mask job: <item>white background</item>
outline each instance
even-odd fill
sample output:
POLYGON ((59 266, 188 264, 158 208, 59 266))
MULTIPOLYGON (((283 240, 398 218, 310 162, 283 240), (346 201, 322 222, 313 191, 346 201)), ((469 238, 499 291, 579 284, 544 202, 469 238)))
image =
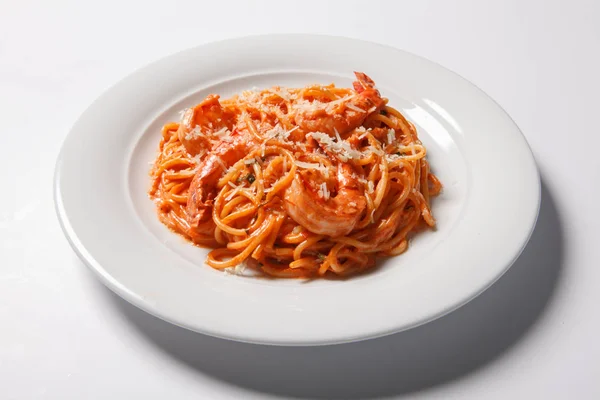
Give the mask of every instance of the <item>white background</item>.
POLYGON ((600 219, 599 214, 600 148, 600 3, 596 1, 468 1, 328 2, 323 0, 292 2, 170 2, 155 6, 140 2, 0 2, 0 397, 4 399, 133 399, 215 399, 287 397, 349 398, 399 397, 449 399, 600 398, 600 219), (390 337, 353 344, 315 348, 280 348, 235 343, 195 334, 162 322, 125 303, 99 284, 71 250, 61 232, 52 206, 52 174, 61 142, 80 113, 109 86, 141 66, 169 54, 210 41, 251 34, 276 32, 324 33, 360 38, 392 45, 436 61, 475 83, 503 106, 524 132, 538 161, 543 183, 541 214, 530 244, 511 270, 487 292, 459 310, 433 323, 390 337))

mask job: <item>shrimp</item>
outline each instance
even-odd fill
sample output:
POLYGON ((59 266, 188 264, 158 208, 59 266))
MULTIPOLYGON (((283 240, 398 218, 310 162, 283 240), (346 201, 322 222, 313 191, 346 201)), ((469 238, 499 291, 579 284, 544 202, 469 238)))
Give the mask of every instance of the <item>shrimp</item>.
POLYGON ((181 120, 177 134, 179 139, 188 153, 193 156, 205 151, 210 150, 211 146, 210 136, 214 133, 226 128, 232 130, 235 120, 235 114, 231 111, 225 108, 220 104, 218 95, 211 94, 200 103, 194 107, 186 110, 181 120))
POLYGON ((359 189, 359 182, 353 175, 351 167, 346 164, 338 164, 337 181, 338 186, 336 195, 327 199, 319 197, 314 187, 314 180, 307 179, 306 172, 297 174, 291 186, 287 188, 284 197, 284 202, 286 210, 292 219, 313 233, 335 237, 343 236, 349 234, 354 228, 366 206, 366 200, 363 194, 359 189))
POLYGON ((374 86, 374 82, 364 73, 355 72, 357 80, 353 85, 358 94, 354 96, 342 105, 351 104, 353 108, 343 107, 332 108, 326 105, 320 108, 304 109, 296 113, 295 118, 296 124, 305 131, 312 132, 319 131, 332 135, 336 132, 342 135, 360 126, 371 113, 376 112, 384 105, 384 101, 381 97, 379 92, 374 86), (365 112, 361 112, 351 109, 356 107, 357 107, 365 112))
POLYGON ((211 214, 212 202, 216 193, 216 184, 225 171, 236 162, 244 157, 252 147, 256 145, 252 135, 246 132, 235 129, 231 136, 225 138, 209 153, 203 161, 201 166, 196 173, 190 185, 188 201, 186 207, 188 218, 188 222, 192 227, 197 228, 201 227, 202 223, 210 219, 211 214))

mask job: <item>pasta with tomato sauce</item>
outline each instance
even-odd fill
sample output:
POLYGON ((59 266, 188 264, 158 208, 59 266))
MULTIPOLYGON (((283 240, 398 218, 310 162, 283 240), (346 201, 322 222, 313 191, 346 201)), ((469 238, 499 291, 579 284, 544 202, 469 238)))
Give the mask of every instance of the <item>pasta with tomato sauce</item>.
POLYGON ((229 271, 236 266, 243 265, 271 276, 304 278, 333 275, 346 276, 362 272, 374 267, 377 257, 397 256, 407 250, 410 237, 421 229, 436 227, 431 210, 431 198, 441 192, 442 185, 430 169, 425 148, 419 139, 414 125, 382 97, 371 79, 363 73, 356 73, 353 88, 340 88, 333 85, 312 85, 302 88, 273 87, 269 89, 246 91, 225 100, 212 93, 199 104, 184 111, 180 121, 166 124, 163 128, 158 154, 151 171, 152 185, 149 194, 156 203, 160 220, 169 228, 197 245, 211 248, 205 263, 214 268, 229 271))

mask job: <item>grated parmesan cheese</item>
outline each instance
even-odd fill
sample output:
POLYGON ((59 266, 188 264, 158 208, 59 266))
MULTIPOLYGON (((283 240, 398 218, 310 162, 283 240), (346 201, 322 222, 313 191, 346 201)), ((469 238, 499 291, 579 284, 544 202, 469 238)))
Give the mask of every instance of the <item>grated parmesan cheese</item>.
POLYGON ((285 138, 287 139, 289 135, 290 134, 296 130, 299 129, 299 126, 295 126, 295 127, 291 129, 284 134, 285 138))
POLYGON ((395 131, 392 129, 388 129, 387 135, 388 143, 389 144, 391 145, 393 142, 395 138, 395 131))
POLYGON ((291 133, 299 128, 299 126, 297 126, 287 131, 278 123, 271 129, 265 132, 265 141, 267 141, 274 138, 277 138, 285 142, 288 138, 291 133))
POLYGON ((351 159, 358 159, 361 157, 361 153, 353 148, 351 146, 347 141, 343 141, 336 130, 336 139, 338 140, 333 140, 330 136, 322 132, 314 132, 307 134, 310 135, 322 145, 337 156, 341 161, 345 162, 351 159))
POLYGON ((198 137, 202 134, 200 127, 201 126, 196 125, 190 132, 186 134, 185 139, 189 141, 194 139, 198 137))
POLYGON ((198 154, 193 157, 193 158, 197 165, 201 162, 202 155, 203 156, 206 152, 205 148, 204 150, 203 148, 198 154))
POLYGON ((319 169, 320 165, 321 164, 316 163, 312 163, 295 160, 294 159, 294 163, 299 167, 307 169, 319 169))
POLYGON ((329 109, 331 107, 329 106, 334 106, 345 102, 355 97, 355 95, 350 95, 343 98, 328 102, 327 105, 329 109))
POLYGON ((366 113, 366 111, 355 105, 351 103, 349 103, 345 105, 348 109, 363 113, 366 113))
POLYGON ((374 186, 373 181, 369 181, 367 182, 368 188, 368 193, 373 193, 374 191, 374 186))
POLYGON ((327 187, 326 183, 322 183, 324 192, 324 197, 327 201, 330 197, 330 193, 327 187))
POLYGON ((225 199, 225 201, 230 201, 236 194, 240 192, 240 188, 238 187, 235 188, 235 189, 231 191, 225 199))
POLYGON ((307 100, 300 100, 295 103, 292 106, 293 109, 299 111, 316 111, 323 108, 329 103, 323 103, 317 100, 315 100, 311 102, 307 100))
POLYGON ((246 266, 244 262, 233 267, 224 268, 223 270, 226 275, 232 275, 243 276, 246 269, 246 266))
POLYGON ((323 198, 327 201, 330 197, 330 193, 325 182, 320 183, 320 187, 318 193, 319 197, 323 198))
POLYGON ((228 169, 227 165, 222 161, 220 157, 215 157, 214 159, 217 161, 224 171, 227 171, 228 169))
POLYGON ((403 156, 396 154, 386 154, 386 158, 388 162, 392 162, 400 159, 404 157, 403 156))
POLYGON ((213 133, 213 136, 221 136, 226 134, 230 134, 230 133, 227 127, 224 127, 220 129, 220 130, 213 133))
POLYGON ((335 127, 334 128, 334 132, 336 136, 337 141, 341 143, 342 142, 342 138, 341 138, 339 133, 335 127))
POLYGON ((291 97, 289 91, 286 89, 279 88, 279 90, 274 88, 270 90, 270 92, 280 97, 281 98, 286 101, 290 101, 291 99, 291 97))

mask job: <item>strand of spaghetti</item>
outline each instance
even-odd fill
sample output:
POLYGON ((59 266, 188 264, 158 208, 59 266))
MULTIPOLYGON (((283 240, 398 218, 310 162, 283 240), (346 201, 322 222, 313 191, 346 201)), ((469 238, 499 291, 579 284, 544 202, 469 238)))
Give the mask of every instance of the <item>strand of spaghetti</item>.
MULTIPOLYGON (((389 204, 392 200, 392 198, 387 196, 387 194, 389 191, 391 185, 388 182, 386 190, 386 195, 383 197, 382 202, 375 210, 374 214, 373 215, 374 223, 374 227, 378 226, 377 225, 377 222, 381 221, 384 216, 385 215, 389 214, 388 206, 389 204)), ((375 234, 377 233, 376 231, 375 234)))
POLYGON ((290 185, 294 178, 296 171, 296 165, 294 161, 294 156, 288 150, 281 149, 282 153, 289 159, 288 163, 291 167, 289 171, 285 176, 272 185, 271 190, 266 197, 266 202, 270 201, 273 197, 286 188, 290 185))
POLYGON ((279 215, 272 229, 272 232, 265 242, 265 248, 270 249, 272 249, 274 245, 282 225, 285 221, 285 215, 279 215))
POLYGON ((341 237, 333 238, 329 239, 334 242, 339 244, 343 244, 357 249, 363 251, 373 250, 376 247, 372 243, 368 242, 364 242, 347 236, 345 237, 341 237))
POLYGON ((244 120, 247 126, 249 131, 260 141, 264 140, 262 139, 264 138, 260 135, 259 134, 254 124, 247 114, 244 118, 244 120))
POLYGON ((420 144, 415 144, 411 143, 411 145, 407 146, 398 146, 397 151, 401 153, 404 160, 409 161, 414 161, 422 159, 426 156, 426 151, 425 147, 420 144))
POLYGON ((289 263, 289 267, 293 269, 302 268, 308 269, 311 270, 318 268, 320 264, 319 260, 313 257, 305 257, 293 261, 289 263))
POLYGON ((247 206, 227 215, 224 219, 220 219, 221 223, 227 225, 235 221, 251 215, 256 211, 256 207, 252 205, 247 205, 247 206))
MULTIPOLYGON (((330 251, 326 259, 327 260, 329 264, 329 268, 333 270, 335 272, 341 271, 342 267, 339 263, 338 257, 337 255, 339 251, 343 248, 344 244, 340 243, 336 243, 330 251)), ((321 272, 321 270, 318 271, 321 272)))
POLYGON ((264 179, 262 170, 261 166, 257 163, 253 163, 252 167, 254 171, 255 180, 252 184, 256 189, 256 200, 260 202, 261 201, 263 196, 264 196, 264 179))
POLYGON ((387 256, 396 256, 401 254, 405 252, 408 248, 408 242, 406 238, 403 238, 399 243, 383 253, 387 256))
POLYGON ((242 237, 237 241, 228 243, 227 247, 231 249, 240 249, 250 244, 259 233, 264 226, 270 223, 268 219, 272 217, 276 219, 271 213, 267 218, 254 232, 249 229, 241 229, 242 233, 241 234, 226 232, 235 236, 242 237))
MULTIPOLYGON (((377 154, 372 151, 367 153, 366 157, 359 158, 358 160, 355 160, 355 164, 362 166, 373 164, 377 159, 377 154)), ((373 140, 377 140, 373 137, 373 135, 369 133, 366 137, 369 141, 373 140)), ((366 153, 365 152, 361 152, 361 154, 365 154, 366 153)))
POLYGON ((386 106, 382 109, 387 113, 392 115, 397 118, 399 128, 403 133, 408 134, 412 131, 410 122, 398 111, 394 108, 389 106, 386 106))
POLYGON ((430 196, 434 196, 438 195, 441 191, 442 187, 442 185, 438 178, 434 175, 430 173, 428 176, 429 185, 430 189, 430 196))
POLYGON ((381 114, 375 114, 369 118, 371 119, 369 120, 376 121, 380 121, 382 122, 389 127, 393 129, 398 129, 399 124, 396 123, 396 122, 389 118, 381 114))
POLYGON ((375 208, 379 207, 383 199, 383 198, 387 191, 388 181, 388 167, 386 158, 382 156, 379 166, 381 175, 377 184, 375 188, 375 193, 376 195, 374 200, 374 204, 375 208))
POLYGON ((245 229, 234 228, 228 225, 222 221, 219 215, 219 211, 224 201, 223 191, 221 191, 215 200, 214 206, 212 210, 212 218, 218 228, 224 232, 229 234, 241 236, 246 235, 245 229))
POLYGON ((350 250, 351 249, 344 248, 339 251, 337 256, 339 259, 343 259, 352 260, 357 265, 366 265, 367 261, 368 261, 368 257, 366 254, 350 250))
POLYGON ((420 190, 427 205, 429 207, 430 202, 429 193, 428 177, 429 173, 428 163, 424 160, 422 160, 421 165, 421 175, 420 190))
POLYGON ((259 244, 251 255, 251 257, 258 260, 262 258, 262 254, 265 248, 270 245, 268 244, 272 237, 274 241, 280 227, 282 223, 285 218, 283 215, 276 215, 274 224, 269 228, 270 232, 266 239, 261 243, 259 244))
POLYGON ((265 253, 270 256, 273 256, 277 258, 286 259, 293 259, 293 249, 291 248, 283 248, 279 247, 273 248, 266 247, 265 249, 265 253))
POLYGON ((175 159, 170 159, 166 160, 158 166, 157 171, 157 173, 161 173, 167 169, 173 167, 180 166, 181 168, 190 167, 194 165, 193 161, 185 158, 173 158, 175 159))
POLYGON ((188 186, 189 186, 187 182, 183 182, 181 183, 180 183, 173 185, 169 191, 170 194, 175 195, 183 192, 187 190, 188 186))
POLYGON ((228 240, 224 232, 218 227, 215 228, 214 236, 215 242, 216 240, 218 244, 222 246, 226 246, 228 242, 228 240))
MULTIPOLYGON (((224 220, 240 205, 248 200, 246 197, 241 196, 237 196, 232 198, 228 200, 227 197, 230 196, 226 193, 224 193, 225 201, 226 201, 221 210, 219 214, 220 219, 224 220)), ((250 204, 249 207, 253 207, 250 204)))
POLYGON ((434 227, 435 225, 435 220, 432 215, 429 206, 425 200, 422 193, 420 192, 416 192, 412 194, 418 199, 418 206, 422 214, 424 220, 430 227, 434 227))
POLYGON ((170 193, 170 198, 177 203, 182 204, 187 204, 187 195, 182 195, 170 193))
POLYGON ((323 239, 324 235, 317 235, 312 237, 308 238, 304 241, 296 246, 296 248, 294 251, 293 256, 294 260, 298 260, 301 258, 302 254, 303 251, 310 246, 317 243, 318 242, 323 239))
POLYGON ((295 244, 300 243, 304 240, 306 239, 306 233, 302 232, 298 232, 300 233, 294 233, 286 235, 282 238, 282 242, 284 243, 295 244))
MULTIPOLYGON (((165 171, 164 175, 166 179, 177 180, 191 180, 195 174, 195 171, 191 169, 183 169, 176 172, 165 171)), ((188 187, 189 185, 192 182, 188 182, 188 187)))
POLYGON ((302 268, 294 269, 288 267, 283 269, 271 266, 272 265, 264 265, 261 270, 269 275, 276 277, 287 278, 302 278, 308 276, 307 271, 302 268))
POLYGON ((269 216, 265 224, 258 230, 256 235, 253 239, 243 251, 235 255, 227 261, 218 260, 219 251, 228 250, 230 255, 232 250, 231 248, 224 249, 216 249, 209 252, 207 262, 211 267, 221 269, 240 264, 243 261, 250 255, 263 239, 267 237, 269 233, 269 229, 274 222, 275 217, 269 216))

